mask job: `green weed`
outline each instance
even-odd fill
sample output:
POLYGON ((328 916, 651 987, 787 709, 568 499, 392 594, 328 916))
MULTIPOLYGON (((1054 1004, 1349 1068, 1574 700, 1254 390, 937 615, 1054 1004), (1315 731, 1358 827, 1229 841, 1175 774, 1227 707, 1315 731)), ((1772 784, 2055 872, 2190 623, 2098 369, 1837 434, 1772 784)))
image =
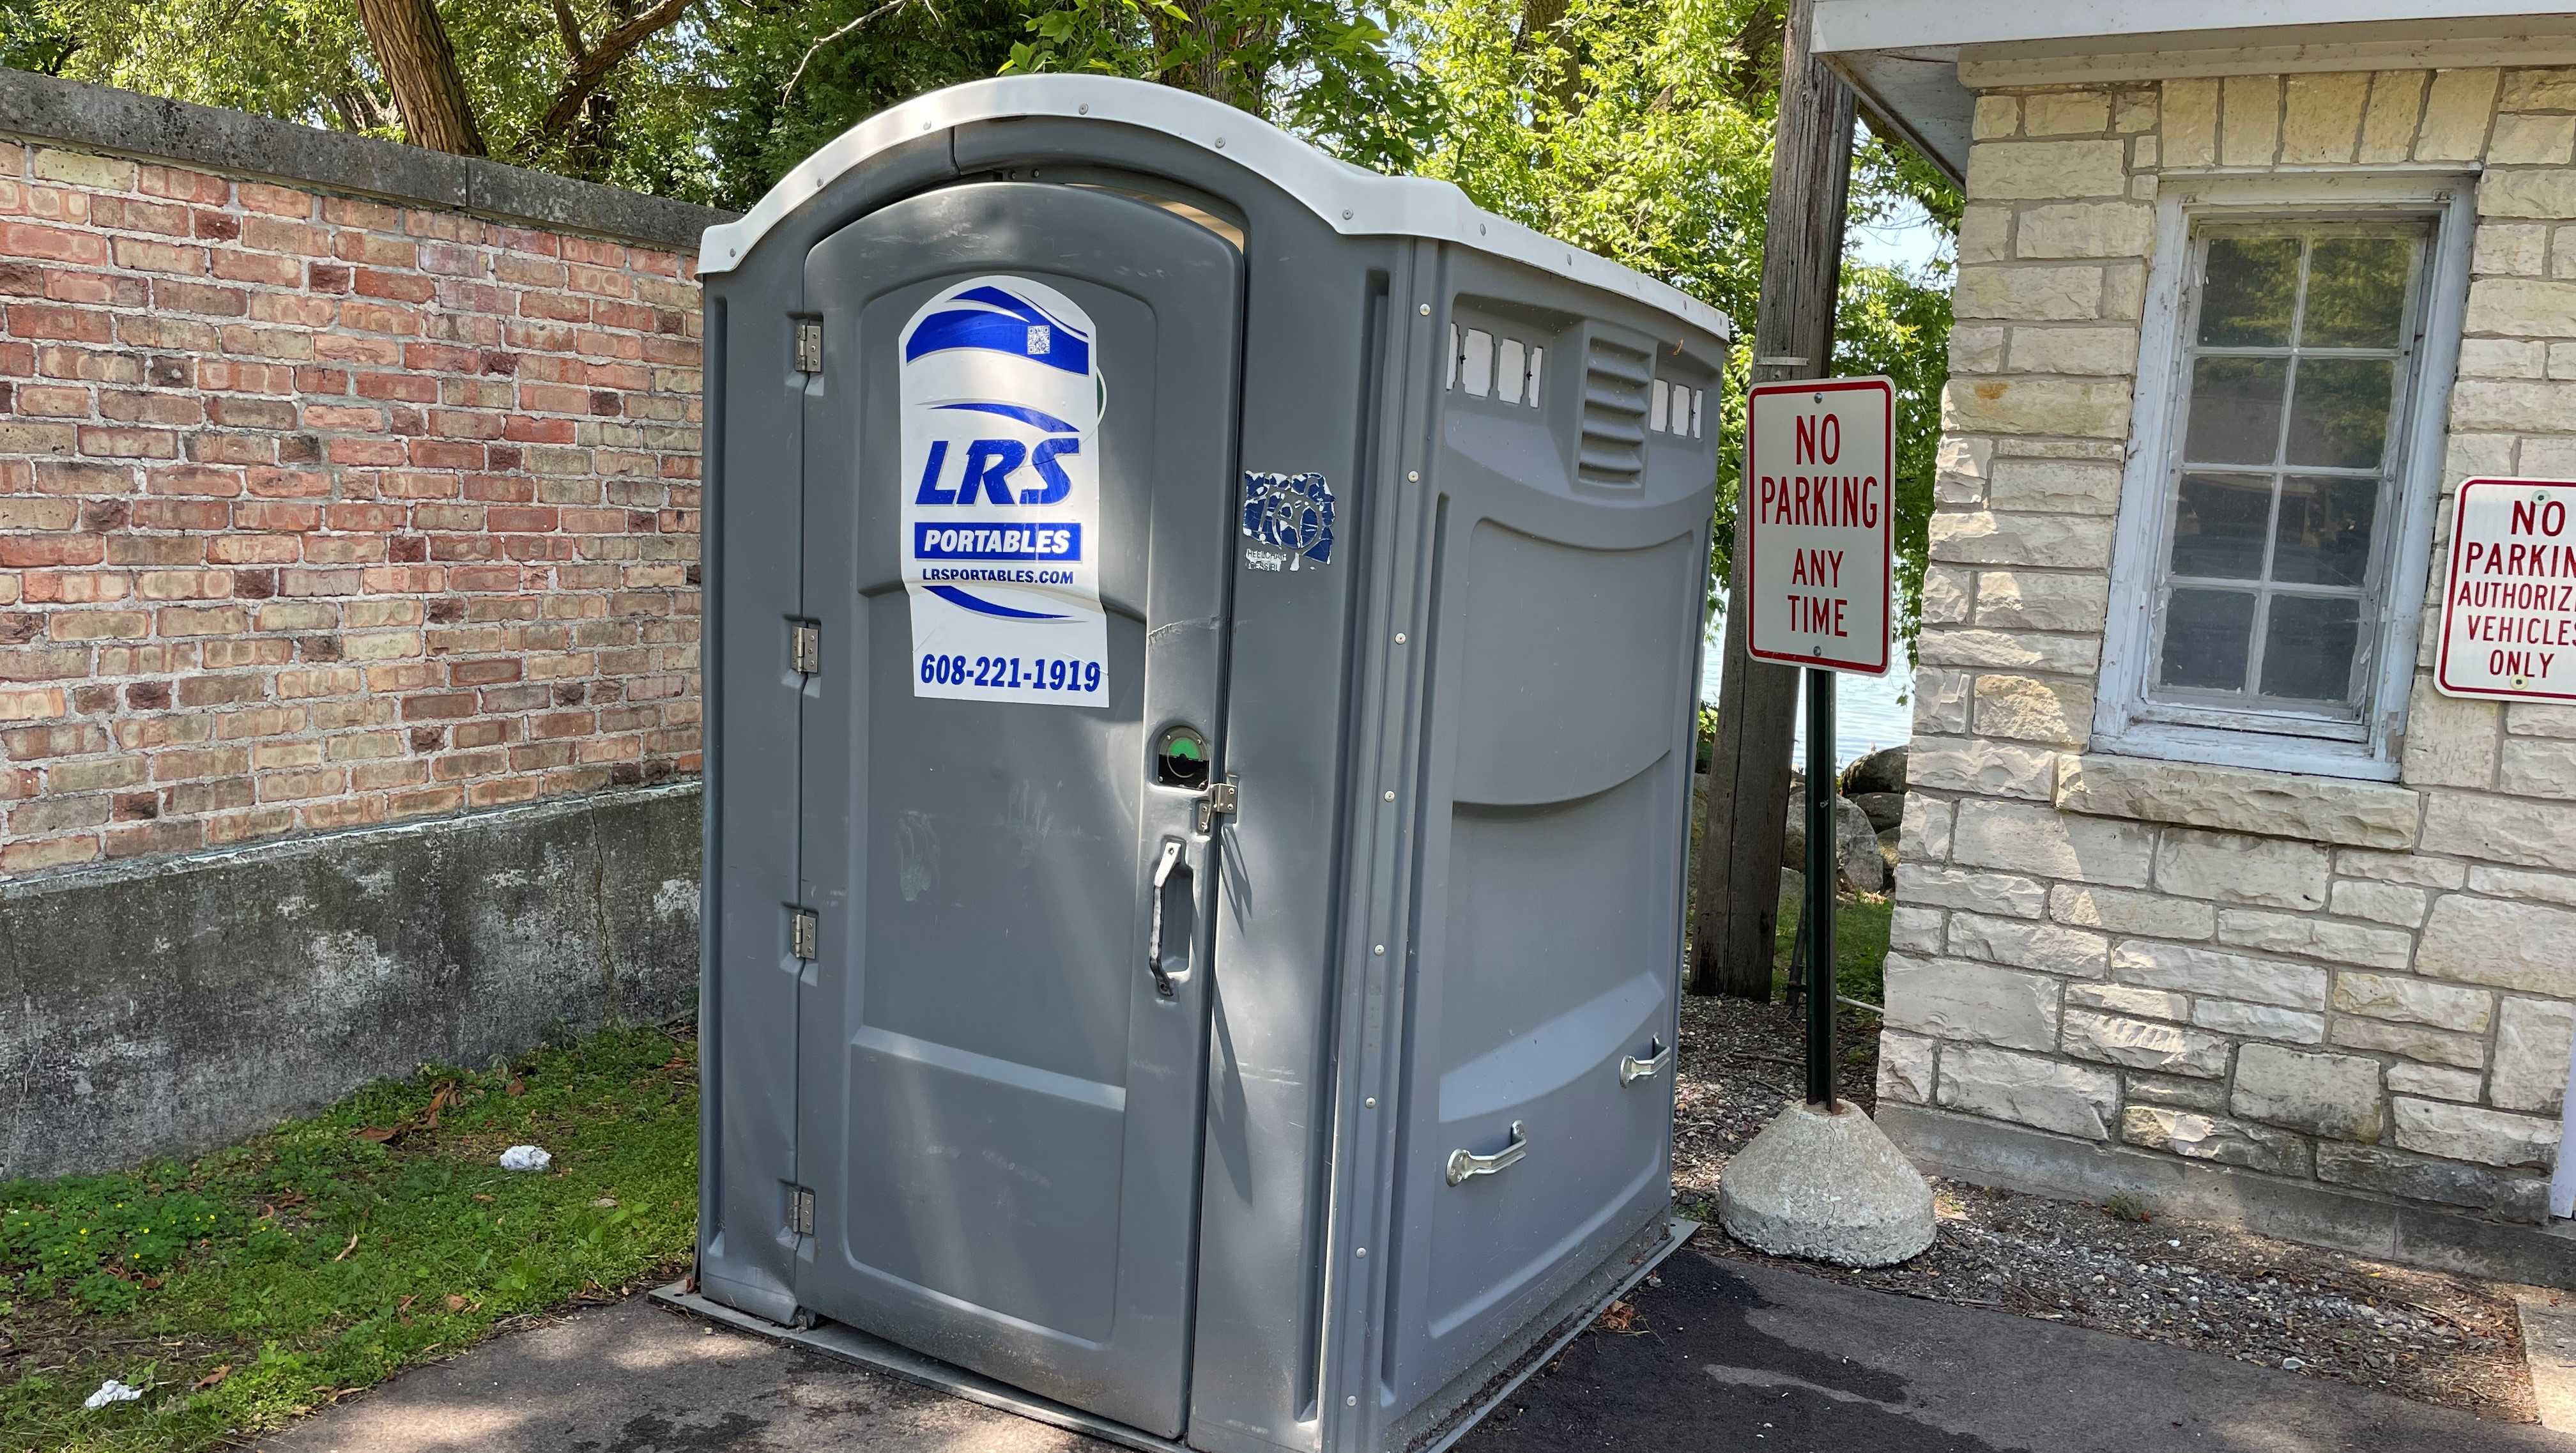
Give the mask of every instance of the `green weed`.
POLYGON ((370 1084, 325 1113, 185 1164, 165 1162, 114 1175, 0 1183, 0 1453, 193 1453, 265 1429, 410 1365, 468 1346, 503 1319, 624 1292, 672 1272, 688 1255, 695 1233, 697 1066, 689 1039, 651 1028, 616 1028, 485 1073, 430 1066, 411 1082, 370 1084), (497 1168, 500 1150, 524 1141, 554 1152, 550 1173, 511 1174, 497 1168), (86 1412, 80 1402, 109 1376, 144 1390, 143 1399, 86 1412))

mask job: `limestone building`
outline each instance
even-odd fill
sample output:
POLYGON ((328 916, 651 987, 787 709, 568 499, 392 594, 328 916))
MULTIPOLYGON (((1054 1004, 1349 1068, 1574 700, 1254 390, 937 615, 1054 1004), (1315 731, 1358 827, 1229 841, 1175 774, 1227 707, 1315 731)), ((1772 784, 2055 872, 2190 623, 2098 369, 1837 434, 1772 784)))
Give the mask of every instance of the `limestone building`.
POLYGON ((2112 1193, 2374 1253, 2565 1283, 2576 1270, 2568 1185, 2553 1199, 2576 1014, 2576 704, 2551 704, 2538 677, 2483 698, 2436 688, 2455 494, 2471 478, 2576 480, 2576 16, 2478 0, 2005 4, 1991 0, 1819 0, 1815 44, 1860 91, 1865 111, 1965 182, 1956 302, 1880 1081, 1882 1125, 1929 1170, 2095 1199, 2112 1193))

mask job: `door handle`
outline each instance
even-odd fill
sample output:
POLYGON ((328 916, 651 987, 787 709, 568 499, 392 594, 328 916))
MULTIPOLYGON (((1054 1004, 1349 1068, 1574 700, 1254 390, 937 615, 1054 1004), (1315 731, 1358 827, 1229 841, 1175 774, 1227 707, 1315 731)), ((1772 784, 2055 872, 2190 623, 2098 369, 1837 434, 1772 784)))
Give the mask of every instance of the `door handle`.
POLYGON ((1511 1122, 1509 1142, 1504 1149, 1491 1155, 1477 1155, 1463 1148, 1453 1150, 1447 1161, 1446 1176, 1448 1184, 1455 1186, 1475 1177, 1496 1174, 1520 1162, 1527 1154, 1528 1144, 1522 1121, 1511 1122))
POLYGON ((1639 1080, 1652 1078, 1660 1074, 1670 1061, 1672 1051, 1664 1045, 1659 1036, 1649 1041, 1652 1052, 1648 1058, 1641 1060, 1632 1056, 1622 1056, 1618 1066, 1619 1083, 1624 1087, 1639 1080))
POLYGON ((1168 1000, 1175 995, 1174 979, 1164 967, 1162 949, 1167 885, 1180 861, 1184 846, 1178 838, 1165 838, 1152 881, 1149 939, 1146 951, 1146 964, 1154 979, 1157 996, 1168 1000))

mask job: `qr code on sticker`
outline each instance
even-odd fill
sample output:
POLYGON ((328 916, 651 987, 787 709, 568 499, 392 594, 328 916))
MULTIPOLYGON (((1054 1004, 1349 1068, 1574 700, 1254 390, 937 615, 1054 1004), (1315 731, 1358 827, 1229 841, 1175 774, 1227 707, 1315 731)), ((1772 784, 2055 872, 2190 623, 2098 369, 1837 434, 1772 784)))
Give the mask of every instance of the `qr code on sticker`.
POLYGON ((1032 325, 1027 328, 1026 349, 1027 354, 1032 357, 1048 355, 1051 350, 1051 337, 1052 331, 1050 325, 1032 325))

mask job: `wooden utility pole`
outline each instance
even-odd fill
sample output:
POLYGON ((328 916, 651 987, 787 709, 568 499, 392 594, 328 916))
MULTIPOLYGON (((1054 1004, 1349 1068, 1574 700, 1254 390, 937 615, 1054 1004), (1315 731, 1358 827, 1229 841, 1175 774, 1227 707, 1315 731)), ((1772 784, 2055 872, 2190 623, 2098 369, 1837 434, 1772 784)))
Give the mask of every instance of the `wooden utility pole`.
MULTIPOLYGON (((1745 514, 1750 501, 1739 501, 1724 640, 1717 737, 1712 756, 1688 991, 1767 1000, 1770 990, 1797 685, 1795 668, 1753 662, 1745 650, 1746 612, 1739 608, 1747 561, 1745 514)), ((1828 376, 1856 116, 1854 93, 1811 52, 1813 0, 1790 0, 1782 57, 1782 83, 1755 334, 1755 383, 1828 376)))
POLYGON ((359 15, 378 66, 397 101, 407 140, 414 145, 453 154, 481 156, 487 153, 450 42, 434 0, 359 0, 359 15))

